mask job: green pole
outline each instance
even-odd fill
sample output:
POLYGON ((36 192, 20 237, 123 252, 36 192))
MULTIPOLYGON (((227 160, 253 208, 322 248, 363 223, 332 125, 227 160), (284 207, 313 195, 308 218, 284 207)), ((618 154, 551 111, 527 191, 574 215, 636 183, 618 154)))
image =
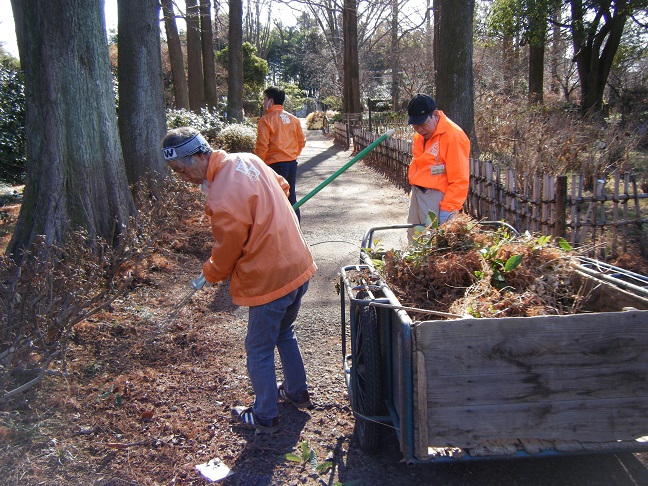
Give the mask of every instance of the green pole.
POLYGON ((359 153, 351 160, 311 191, 305 196, 294 204, 293 207, 296 210, 341 174, 354 164, 363 158, 376 147, 395 132, 393 129, 386 132, 359 153))

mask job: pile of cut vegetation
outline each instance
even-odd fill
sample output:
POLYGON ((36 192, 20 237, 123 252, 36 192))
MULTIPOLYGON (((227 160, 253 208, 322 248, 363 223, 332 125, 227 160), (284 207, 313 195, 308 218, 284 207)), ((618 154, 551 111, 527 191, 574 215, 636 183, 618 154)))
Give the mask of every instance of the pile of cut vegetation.
POLYGON ((440 312, 478 317, 503 317, 572 314, 583 311, 584 289, 576 272, 579 259, 565 239, 555 242, 548 236, 518 235, 508 227, 485 225, 463 213, 441 226, 434 223, 415 235, 415 241, 404 250, 390 250, 385 253, 380 272, 402 305, 440 312))

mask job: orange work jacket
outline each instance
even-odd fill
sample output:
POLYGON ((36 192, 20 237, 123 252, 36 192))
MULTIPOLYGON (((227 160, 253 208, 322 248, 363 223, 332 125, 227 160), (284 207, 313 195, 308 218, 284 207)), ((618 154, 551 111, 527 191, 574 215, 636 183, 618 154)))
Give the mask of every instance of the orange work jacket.
POLYGON ((308 281, 317 269, 308 246, 302 234, 296 215, 288 199, 289 186, 285 179, 277 174, 255 155, 243 153, 227 154, 221 150, 210 153, 206 179, 209 185, 204 212, 211 218, 211 228, 214 240, 210 259, 203 264, 203 273, 207 281, 213 283, 230 278, 230 291, 233 303, 242 306, 256 306, 268 303, 286 295, 308 281))
POLYGON ((440 203, 440 209, 448 212, 459 211, 462 207, 467 197, 469 185, 469 165, 470 141, 461 128, 444 115, 439 109, 440 116, 437 126, 433 134, 426 142, 423 136, 417 133, 414 136, 412 149, 413 157, 408 170, 408 178, 411 185, 438 190, 445 194, 440 203))
POLYGON ((274 105, 270 107, 265 115, 259 119, 257 126, 257 138, 254 153, 269 165, 278 162, 289 162, 297 159, 305 145, 306 141, 299 119, 293 115, 284 111, 282 105, 274 105))

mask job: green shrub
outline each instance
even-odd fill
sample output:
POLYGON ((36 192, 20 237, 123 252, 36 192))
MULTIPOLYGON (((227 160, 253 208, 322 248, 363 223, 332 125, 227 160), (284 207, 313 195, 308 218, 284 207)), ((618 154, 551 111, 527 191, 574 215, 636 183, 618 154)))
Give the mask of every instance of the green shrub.
POLYGON ((25 127, 25 107, 24 84, 22 72, 6 59, 0 62, 0 180, 12 184, 24 183, 25 171, 25 142, 26 138, 25 127))
POLYGON ((330 96, 326 96, 322 101, 322 102, 328 110, 336 111, 337 112, 341 112, 342 110, 342 100, 340 97, 330 96))
POLYGON ((233 124, 227 126, 220 131, 216 138, 215 146, 224 150, 229 153, 246 152, 253 152, 255 147, 256 139, 256 130, 248 125, 242 124, 233 124))
POLYGON ((167 126, 170 129, 186 126, 194 128, 202 133, 211 144, 215 141, 219 133, 227 124, 218 113, 212 113, 208 110, 203 108, 198 114, 191 111, 183 109, 175 110, 167 110, 166 116, 167 126))

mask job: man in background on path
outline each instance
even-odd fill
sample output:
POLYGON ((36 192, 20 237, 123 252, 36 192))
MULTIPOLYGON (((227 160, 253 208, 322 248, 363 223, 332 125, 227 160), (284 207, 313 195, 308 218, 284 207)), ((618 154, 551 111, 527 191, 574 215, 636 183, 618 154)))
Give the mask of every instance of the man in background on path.
POLYGON ((203 276, 191 285, 196 289, 201 288, 205 281, 215 283, 230 277, 230 291, 234 305, 249 306, 249 317, 245 344, 248 374, 255 394, 253 407, 233 407, 232 413, 239 423, 260 433, 274 433, 280 429, 277 402, 279 398, 299 408, 311 407, 303 361, 294 331, 294 324, 310 279, 317 269, 308 246, 302 234, 294 211, 287 198, 289 190, 287 182, 274 172, 255 155, 242 153, 232 154, 212 149, 199 132, 191 127, 181 127, 168 132, 163 141, 163 155, 168 165, 186 181, 200 185, 207 194, 205 212, 210 218, 214 242, 210 258, 203 264, 203 276), (278 350, 283 370, 284 382, 277 386, 274 356, 275 346, 278 350))
MULTIPOLYGON (((284 111, 283 106, 285 99, 285 91, 275 87, 269 87, 264 92, 263 108, 267 113, 259 119, 257 126, 257 138, 254 153, 273 169, 276 173, 284 177, 289 184, 290 188, 289 200, 292 206, 296 203, 296 193, 297 159, 305 145, 306 140, 299 119, 293 115, 284 111)), ((301 215, 298 208, 296 212, 299 221, 301 215)))
POLYGON ((437 216, 439 224, 443 224, 461 209, 467 198, 469 185, 469 165, 470 141, 462 129, 448 118, 442 111, 437 109, 435 101, 428 94, 418 94, 413 97, 408 106, 408 124, 412 125, 415 132, 412 147, 412 160, 408 170, 408 179, 411 186, 411 197, 407 223, 425 225, 429 210, 437 216))

